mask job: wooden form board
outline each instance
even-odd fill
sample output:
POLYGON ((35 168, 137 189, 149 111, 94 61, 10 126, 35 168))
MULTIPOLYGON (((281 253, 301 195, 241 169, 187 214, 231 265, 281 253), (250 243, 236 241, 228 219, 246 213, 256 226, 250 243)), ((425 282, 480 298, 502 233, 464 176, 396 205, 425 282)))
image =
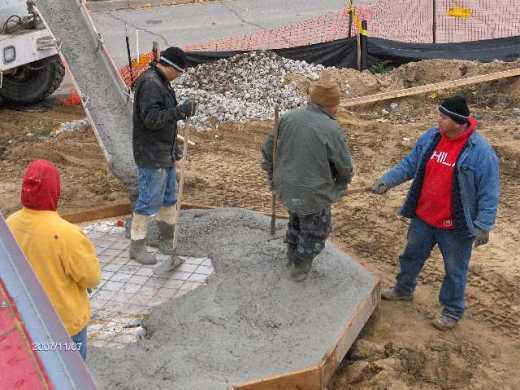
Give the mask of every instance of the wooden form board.
MULTIPOLYGON (((77 224, 81 223, 90 222, 98 220, 119 217, 132 214, 132 208, 130 203, 122 203, 111 206, 83 211, 75 213, 64 214, 62 217, 69 222, 77 224)), ((214 209, 217 207, 202 205, 185 203, 181 205, 181 209, 214 209)), ((288 219, 288 215, 277 215, 277 219, 288 219)), ((261 213, 268 216, 272 215, 269 213, 261 213)))
POLYGON ((367 104, 379 102, 393 99, 423 94, 440 90, 450 89, 503 79, 520 76, 520 68, 515 68, 504 71, 461 79, 442 82, 404 89, 396 91, 385 92, 372 95, 353 98, 341 104, 342 107, 347 108, 367 104))
POLYGON ((370 294, 362 301, 357 306, 352 318, 350 318, 340 333, 336 342, 316 365, 306 369, 285 374, 257 380, 244 384, 231 387, 230 390, 326 390, 328 385, 341 362, 361 331, 364 326, 380 302, 380 280, 377 279, 372 287, 370 294))
MULTIPOLYGON (((66 214, 61 217, 71 223, 75 223, 75 224, 104 219, 119 217, 132 214, 132 208, 130 203, 122 203, 111 206, 83 211, 81 212, 66 214)), ((214 207, 190 204, 182 204, 181 209, 213 209, 214 207)))

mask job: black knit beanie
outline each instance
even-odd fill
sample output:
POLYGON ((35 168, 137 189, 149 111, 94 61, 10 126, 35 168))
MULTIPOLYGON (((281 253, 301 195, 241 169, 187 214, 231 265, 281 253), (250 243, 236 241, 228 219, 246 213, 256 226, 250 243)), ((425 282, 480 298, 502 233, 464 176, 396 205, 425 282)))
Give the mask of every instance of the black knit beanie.
POLYGON ((439 111, 449 117, 454 121, 459 124, 463 124, 468 123, 470 112, 465 99, 463 96, 454 96, 447 99, 443 101, 439 107, 439 111))
POLYGON ((161 52, 159 61, 162 65, 169 66, 174 68, 180 72, 186 72, 186 56, 185 52, 181 49, 177 47, 170 47, 165 50, 161 52))

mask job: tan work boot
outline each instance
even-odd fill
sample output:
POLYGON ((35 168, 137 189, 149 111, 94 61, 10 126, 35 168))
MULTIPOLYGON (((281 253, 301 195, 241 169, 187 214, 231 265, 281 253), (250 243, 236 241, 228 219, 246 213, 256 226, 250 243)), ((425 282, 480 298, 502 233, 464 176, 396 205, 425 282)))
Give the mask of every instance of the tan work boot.
POLYGON ((398 294, 394 288, 387 288, 382 290, 381 294, 381 298, 385 300, 394 301, 398 301, 400 300, 405 301, 409 301, 413 300, 413 296, 412 294, 408 295, 398 294))
POLYGON ((130 259, 144 265, 153 265, 157 263, 157 260, 153 254, 146 251, 146 239, 149 217, 144 215, 134 214, 132 219, 131 232, 130 231, 131 239, 129 254, 130 259))
POLYGON ((443 331, 449 330, 454 328, 458 324, 458 320, 454 319, 454 318, 444 315, 440 315, 438 318, 433 321, 432 320, 432 325, 437 329, 443 331))

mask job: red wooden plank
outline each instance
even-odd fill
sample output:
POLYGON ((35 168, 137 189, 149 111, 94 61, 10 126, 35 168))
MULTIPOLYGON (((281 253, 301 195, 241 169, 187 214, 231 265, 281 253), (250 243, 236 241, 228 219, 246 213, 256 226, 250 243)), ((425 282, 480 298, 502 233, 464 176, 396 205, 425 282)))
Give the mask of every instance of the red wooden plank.
POLYGON ((14 302, 8 294, 2 281, 0 279, 0 389, 25 390, 48 390, 53 388, 46 374, 36 351, 33 350, 31 340, 27 333, 17 310, 14 302))

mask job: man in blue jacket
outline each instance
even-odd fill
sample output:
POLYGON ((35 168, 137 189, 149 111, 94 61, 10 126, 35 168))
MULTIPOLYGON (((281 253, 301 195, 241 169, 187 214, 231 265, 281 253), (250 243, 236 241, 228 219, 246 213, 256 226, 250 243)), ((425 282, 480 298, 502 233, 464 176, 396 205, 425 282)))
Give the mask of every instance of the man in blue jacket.
POLYGON ((432 323, 438 330, 452 329, 462 317, 465 309, 464 296, 469 263, 473 245, 477 247, 486 244, 495 221, 499 198, 499 166, 496 154, 485 138, 476 131, 477 121, 472 118, 464 97, 456 96, 444 101, 439 108, 438 127, 430 129, 420 137, 411 153, 374 183, 373 193, 383 194, 391 188, 412 179, 412 184, 401 212, 403 216, 411 218, 406 247, 400 258, 400 267, 395 286, 382 292, 382 298, 389 300, 411 300, 416 286, 416 279, 435 245, 439 246, 445 264, 445 274, 439 297, 443 309, 441 315, 432 323))

